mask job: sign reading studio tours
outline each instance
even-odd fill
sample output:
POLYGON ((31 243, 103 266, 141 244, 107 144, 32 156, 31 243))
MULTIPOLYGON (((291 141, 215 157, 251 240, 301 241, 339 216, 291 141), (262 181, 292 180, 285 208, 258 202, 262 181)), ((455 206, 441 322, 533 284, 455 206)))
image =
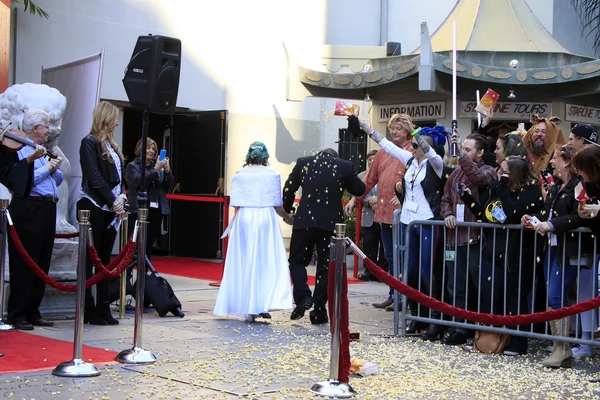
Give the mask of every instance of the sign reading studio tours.
MULTIPOLYGON (((549 117, 551 112, 551 103, 519 102, 497 102, 494 108, 494 120, 528 120, 532 114, 537 114, 541 117, 549 117)), ((462 101, 460 105, 459 117, 464 118, 477 118, 477 113, 474 108, 478 105, 475 101, 471 102, 466 102, 462 101)))
POLYGON ((431 103, 416 103, 406 104, 384 105, 380 106, 378 114, 378 122, 387 122, 394 113, 404 113, 409 115, 413 121, 428 121, 442 119, 445 117, 445 102, 433 102, 431 103))

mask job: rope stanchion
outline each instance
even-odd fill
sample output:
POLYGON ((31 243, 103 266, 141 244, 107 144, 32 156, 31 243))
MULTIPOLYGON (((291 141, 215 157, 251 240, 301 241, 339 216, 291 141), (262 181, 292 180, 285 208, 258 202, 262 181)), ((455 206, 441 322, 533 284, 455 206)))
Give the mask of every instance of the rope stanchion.
POLYGON ((74 354, 72 360, 59 364, 52 372, 53 375, 64 377, 91 377, 100 375, 100 371, 92 364, 83 361, 82 353, 83 317, 84 306, 85 302, 86 278, 87 247, 90 223, 89 224, 90 210, 79 210, 79 221, 80 235, 77 274, 77 289, 75 317, 74 336, 74 354))
MULTIPOLYGON (((91 287, 106 278, 113 278, 119 276, 132 260, 135 247, 135 243, 129 242, 126 248, 121 251, 107 266, 103 266, 97 254, 96 249, 92 246, 86 246, 93 264, 100 272, 85 282, 86 288, 91 287)), ((46 284, 58 290, 68 292, 76 292, 76 285, 59 283, 47 275, 34 261, 27 252, 22 243, 14 226, 10 225, 8 229, 16 249, 19 254, 35 275, 46 284)))
POLYGON ((55 238, 74 238, 79 236, 79 232, 74 232, 72 233, 57 233, 55 234, 55 238))
POLYGON ((7 210, 9 203, 8 199, 0 199, 0 228, 1 232, 0 253, 0 331, 8 331, 14 329, 13 325, 5 322, 3 318, 5 309, 4 308, 4 287, 5 283, 4 279, 5 273, 5 265, 6 261, 5 257, 7 238, 6 231, 7 233, 7 210))
MULTIPOLYGON (((509 326, 524 325, 561 319, 567 317, 594 309, 600 307, 600 296, 584 302, 558 309, 529 314, 512 315, 508 316, 480 313, 458 308, 430 297, 411 287, 387 273, 366 256, 363 261, 368 270, 381 281, 404 295, 424 306, 447 315, 487 325, 498 326, 509 326)), ((352 248, 357 248, 355 244, 351 243, 352 248)), ((348 238, 347 241, 351 242, 348 238)))
POLYGON ((142 348, 143 312, 145 287, 146 267, 145 263, 146 257, 146 235, 148 222, 147 219, 149 210, 146 208, 138 208, 138 218, 137 223, 139 228, 138 231, 139 238, 137 247, 138 253, 138 257, 136 283, 136 300, 135 311, 134 330, 133 347, 122 351, 114 358, 121 363, 136 364, 146 364, 153 363, 158 359, 156 355, 151 352, 142 348))
POLYGON ((345 259, 346 239, 346 224, 335 224, 335 236, 331 240, 331 246, 328 276, 328 290, 331 338, 330 376, 329 380, 317 383, 312 386, 310 391, 323 397, 346 398, 353 397, 356 393, 349 384, 350 355, 349 348, 349 331, 347 289, 347 275, 345 259))

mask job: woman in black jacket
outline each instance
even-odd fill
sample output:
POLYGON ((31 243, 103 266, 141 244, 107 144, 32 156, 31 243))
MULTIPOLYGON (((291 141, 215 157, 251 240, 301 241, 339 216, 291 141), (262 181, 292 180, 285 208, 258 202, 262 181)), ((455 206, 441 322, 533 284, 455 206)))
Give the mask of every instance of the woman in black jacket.
MULTIPOLYGON (((533 282, 533 267, 535 260, 535 250, 533 244, 534 232, 512 232, 502 229, 484 229, 485 242, 482 251, 480 275, 476 280, 480 295, 481 312, 514 315, 525 312, 527 308, 527 298, 533 282), (507 304, 504 310, 503 301, 507 304)), ((543 205, 542 195, 537 179, 531 171, 526 160, 517 156, 510 156, 500 164, 500 179, 492 184, 487 191, 480 193, 479 203, 475 201, 467 189, 461 199, 479 220, 489 223, 506 224, 519 224, 523 215, 539 212, 543 205)), ((527 338, 512 337, 510 346, 504 351, 522 354, 527 353, 527 338)))
MULTIPOLYGON (((148 222, 146 240, 146 256, 151 259, 152 247, 154 240, 160 236, 163 215, 169 215, 169 205, 166 195, 174 187, 174 178, 169 165, 169 158, 165 156, 164 160, 157 160, 158 154, 158 148, 156 142, 148 137, 146 146, 145 179, 147 191, 148 222)), ((142 139, 136 144, 135 151, 136 158, 132 162, 127 165, 126 170, 125 177, 128 188, 129 210, 131 213, 129 219, 130 235, 133 230, 134 225, 137 218, 137 198, 138 194, 141 189, 142 165, 141 155, 142 143, 142 139)))
MULTIPOLYGON (((600 234, 600 147, 594 144, 588 144, 579 150, 574 157, 573 164, 584 181, 584 186, 588 199, 579 202, 577 211, 584 227, 590 228, 596 241, 591 265, 589 269, 584 268, 580 269, 580 274, 578 290, 578 301, 583 302, 596 297, 598 290, 598 269, 600 246, 599 238, 600 234)), ((592 334, 598 323, 595 310, 582 313, 581 321, 582 329, 582 339, 592 339, 592 334)), ((592 350, 590 346, 582 345, 578 348, 573 348, 573 357, 592 357, 592 350)))
MULTIPOLYGON (((523 216, 521 222, 526 229, 533 229, 543 235, 548 234, 548 240, 542 241, 549 244, 546 249, 548 253, 545 257, 547 261, 545 274, 548 291, 548 308, 557 309, 567 305, 567 292, 576 280, 578 275, 577 259, 581 260, 585 257, 579 257, 593 252, 593 239, 588 235, 571 235, 566 233, 582 225, 582 221, 577 214, 577 203, 574 193, 575 187, 582 181, 572 163, 572 159, 576 151, 574 147, 565 145, 556 150, 552 159, 553 173, 556 183, 548 188, 547 195, 543 211, 532 216, 528 215, 523 216), (578 252, 581 243, 581 253, 578 252)), ((572 354, 571 349, 568 343, 555 341, 552 354, 542 361, 542 365, 552 368, 556 368, 570 366, 572 354)), ((569 336, 569 317, 561 320, 550 321, 552 335, 561 336, 569 336)))
MULTIPOLYGON (((117 107, 103 100, 94 108, 91 133, 82 139, 80 149, 80 161, 82 172, 82 179, 81 196, 77 204, 77 210, 89 210, 92 230, 93 242, 100 259, 105 267, 110 261, 112 251, 120 222, 126 215, 124 207, 126 199, 123 189, 124 176, 123 161, 123 156, 114 140, 114 129, 118 124, 119 111, 117 107)), ((96 325, 116 325, 120 322, 110 314, 109 280, 102 280, 97 285, 97 300, 96 305, 90 288, 86 289, 84 321, 96 325)), ((89 279, 92 275, 92 263, 88 256, 85 278, 89 279)))

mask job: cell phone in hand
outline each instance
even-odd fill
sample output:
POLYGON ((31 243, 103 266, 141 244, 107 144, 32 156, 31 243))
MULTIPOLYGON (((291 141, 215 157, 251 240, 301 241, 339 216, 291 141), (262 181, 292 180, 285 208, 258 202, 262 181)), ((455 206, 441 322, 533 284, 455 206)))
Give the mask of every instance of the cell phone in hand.
POLYGON ((464 195, 464 186, 461 184, 457 183, 456 186, 456 190, 460 197, 464 195))
POLYGON ((533 216, 529 219, 529 223, 534 229, 537 225, 541 224, 541 222, 537 217, 533 216))
POLYGON ((164 149, 162 149, 159 154, 159 161, 163 161, 166 157, 166 150, 164 149))

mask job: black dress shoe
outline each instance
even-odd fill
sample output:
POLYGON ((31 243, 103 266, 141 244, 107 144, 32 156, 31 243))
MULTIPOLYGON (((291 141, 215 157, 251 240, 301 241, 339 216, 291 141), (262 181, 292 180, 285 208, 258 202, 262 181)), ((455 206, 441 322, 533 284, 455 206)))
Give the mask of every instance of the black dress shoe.
POLYGON ((15 329, 20 330, 33 330, 34 328, 32 324, 27 321, 23 320, 21 321, 17 321, 12 323, 15 329))
POLYGON ((36 319, 32 319, 28 320, 28 322, 35 326, 47 327, 51 327, 54 326, 54 322, 46 320, 42 318, 38 318, 36 319))
POLYGON ((323 310, 312 310, 309 315, 311 323, 312 324, 324 324, 329 322, 327 314, 327 312, 323 310))
POLYGON ((108 303, 101 303, 96 306, 97 313, 99 317, 106 321, 108 325, 118 325, 119 321, 113 317, 112 316, 110 309, 110 304, 108 303))
POLYGON ((271 313, 264 312, 266 313, 261 313, 260 312, 259 317, 266 319, 270 319, 273 317, 269 314, 271 313))
POLYGON ((449 345, 461 345, 466 344, 468 336, 468 333, 466 332, 461 331, 457 330, 452 330, 443 342, 444 344, 449 345))
POLYGON ((362 281, 379 281, 370 271, 363 273, 358 275, 358 279, 362 281))
POLYGON ((296 320, 300 319, 305 315, 305 311, 311 308, 313 304, 312 299, 308 298, 301 301, 297 305, 292 312, 290 318, 292 320, 296 320))
POLYGON ((388 299, 381 303, 372 303, 373 307, 377 308, 384 309, 394 303, 392 299, 388 298, 388 299))
POLYGON ((434 324, 430 324, 425 333, 423 333, 420 337, 424 340, 431 340, 429 341, 438 340, 442 340, 445 331, 445 327, 438 325, 434 324))

